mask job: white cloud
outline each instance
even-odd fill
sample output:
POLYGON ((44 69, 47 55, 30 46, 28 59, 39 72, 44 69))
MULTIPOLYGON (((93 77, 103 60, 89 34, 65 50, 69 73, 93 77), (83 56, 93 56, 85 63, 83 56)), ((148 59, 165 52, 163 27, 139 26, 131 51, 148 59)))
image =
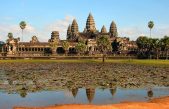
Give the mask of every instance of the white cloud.
MULTIPOLYGON (((20 25, 17 25, 13 24, 15 25, 5 24, 0 24, 0 39, 1 37, 0 41, 1 40, 5 41, 7 38, 7 34, 10 32, 12 32, 15 38, 16 37, 21 37, 22 33, 21 35, 21 30, 19 26, 20 25)), ((30 41, 30 36, 32 36, 35 32, 36 34, 36 31, 34 27, 30 25, 27 25, 26 29, 24 31, 24 42, 26 40, 27 42, 28 38, 30 41)))
MULTIPOLYGON (((43 29, 36 28, 29 24, 27 24, 27 26, 24 31, 24 41, 30 41, 32 36, 35 35, 39 38, 40 41, 48 41, 48 39, 52 36, 50 36, 52 31, 59 31, 61 40, 66 38, 66 34, 68 26, 68 25, 72 23, 72 20, 75 18, 72 16, 68 15, 66 16, 65 17, 65 18, 58 20, 55 21, 48 24, 43 27, 41 28, 43 29)), ((12 24, 14 25, 1 23, 0 26, 0 40, 1 40, 5 41, 7 38, 7 34, 10 32, 12 32, 15 38, 16 37, 21 37, 21 30, 19 26, 20 25, 12 24)))
POLYGON ((131 27, 129 28, 125 28, 119 29, 119 36, 122 37, 128 37, 133 40, 138 39, 136 38, 144 33, 145 32, 140 31, 142 30, 136 27, 131 27))
POLYGON ((72 21, 74 18, 73 16, 67 16, 63 19, 52 22, 46 26, 45 26, 44 30, 49 32, 54 31, 59 31, 60 35, 61 40, 62 39, 66 39, 66 35, 67 29, 70 23, 71 25, 72 21))
MULTIPOLYGON (((127 28, 123 28, 119 29, 119 36, 125 37, 129 37, 131 40, 135 40, 140 36, 149 36, 150 34, 150 32, 148 28, 144 28, 132 27, 125 27, 127 28)), ((154 27, 152 30, 152 37, 155 38, 161 38, 165 36, 165 35, 169 35, 169 26, 161 26, 157 27, 154 27)))

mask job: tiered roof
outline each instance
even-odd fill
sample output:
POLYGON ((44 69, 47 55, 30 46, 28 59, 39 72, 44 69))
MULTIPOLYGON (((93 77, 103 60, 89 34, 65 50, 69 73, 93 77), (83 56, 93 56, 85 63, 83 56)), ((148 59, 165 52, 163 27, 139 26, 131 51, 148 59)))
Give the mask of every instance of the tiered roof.
POLYGON ((118 36, 117 29, 116 25, 114 21, 113 20, 110 26, 110 30, 109 31, 111 35, 111 37, 117 37, 118 36))
POLYGON ((104 24, 101 30, 101 33, 107 33, 106 26, 105 28, 104 24))
MULTIPOLYGON (((71 26, 71 32, 74 33, 78 33, 79 32, 78 27, 78 25, 75 19, 74 19, 71 26)), ((69 29, 69 28, 68 27, 68 29, 69 29)))
POLYGON ((96 31, 95 22, 93 17, 91 13, 90 13, 87 19, 86 26, 87 31, 90 32, 96 31))

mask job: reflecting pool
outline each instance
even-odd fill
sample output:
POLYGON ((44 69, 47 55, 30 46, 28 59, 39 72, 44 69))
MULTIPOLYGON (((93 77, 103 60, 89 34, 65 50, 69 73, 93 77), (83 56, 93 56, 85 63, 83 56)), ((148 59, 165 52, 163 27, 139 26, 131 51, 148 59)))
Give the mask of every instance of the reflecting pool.
POLYGON ((96 104, 107 104, 118 103, 128 101, 146 101, 158 97, 169 96, 169 67, 164 67, 141 65, 126 64, 94 63, 23 63, 0 63, 0 109, 11 109, 15 106, 46 106, 64 104, 89 104, 87 103, 96 104))

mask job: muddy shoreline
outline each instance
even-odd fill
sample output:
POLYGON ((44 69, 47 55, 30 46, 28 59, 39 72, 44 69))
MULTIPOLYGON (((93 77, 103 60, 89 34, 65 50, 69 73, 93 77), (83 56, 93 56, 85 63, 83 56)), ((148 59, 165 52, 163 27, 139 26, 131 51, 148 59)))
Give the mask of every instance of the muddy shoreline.
POLYGON ((158 98, 151 100, 147 102, 128 102, 116 104, 110 105, 99 105, 101 106, 95 105, 80 105, 76 104, 62 105, 55 106, 41 107, 37 108, 39 107, 34 107, 30 108, 26 107, 15 107, 12 109, 69 109, 67 108, 76 109, 168 109, 169 107, 169 97, 164 97, 162 98, 158 98))

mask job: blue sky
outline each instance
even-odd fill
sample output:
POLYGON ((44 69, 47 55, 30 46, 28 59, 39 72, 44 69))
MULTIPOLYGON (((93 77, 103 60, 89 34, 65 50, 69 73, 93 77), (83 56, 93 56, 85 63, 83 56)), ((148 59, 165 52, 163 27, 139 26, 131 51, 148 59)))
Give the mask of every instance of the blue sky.
POLYGON ((149 31, 147 27, 147 21, 153 20, 155 24, 153 31, 153 37, 162 37, 165 35, 169 35, 169 0, 4 0, 0 2, 0 40, 6 41, 7 32, 13 32, 15 37, 21 37, 21 32, 18 25, 20 21, 25 20, 28 24, 24 36, 24 40, 26 41, 30 40, 33 35, 38 36, 41 41, 47 41, 50 37, 51 31, 56 30, 60 31, 60 35, 61 39, 65 39, 67 27, 75 17, 79 26, 79 31, 83 31, 86 21, 89 12, 91 12, 94 17, 97 29, 100 30, 103 24, 105 25, 108 31, 111 22, 114 21, 116 22, 118 28, 119 36, 124 37, 128 37, 131 39, 135 40, 138 36, 143 35, 148 35, 149 31))

